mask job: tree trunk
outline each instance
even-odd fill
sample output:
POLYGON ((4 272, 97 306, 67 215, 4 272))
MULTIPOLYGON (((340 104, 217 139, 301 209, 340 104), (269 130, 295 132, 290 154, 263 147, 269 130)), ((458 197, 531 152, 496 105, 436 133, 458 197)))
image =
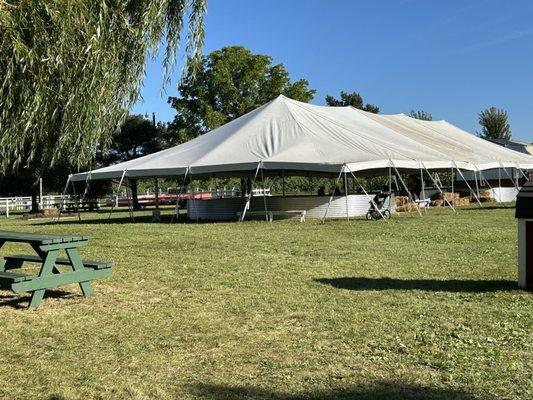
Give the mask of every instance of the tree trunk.
POLYGON ((39 208, 39 185, 37 184, 32 187, 32 197, 31 212, 33 213, 37 213, 40 211, 39 208))
POLYGON ((135 179, 131 179, 130 182, 132 198, 133 208, 134 210, 138 210, 141 208, 138 199, 138 195, 137 180, 135 179))

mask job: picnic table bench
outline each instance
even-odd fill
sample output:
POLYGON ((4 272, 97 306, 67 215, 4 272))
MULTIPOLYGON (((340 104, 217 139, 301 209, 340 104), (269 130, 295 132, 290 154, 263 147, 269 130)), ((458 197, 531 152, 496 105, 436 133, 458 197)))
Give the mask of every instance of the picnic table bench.
POLYGON ((96 211, 100 209, 100 203, 96 200, 81 200, 79 201, 70 201, 58 203, 53 203, 54 207, 66 212, 77 212, 78 210, 89 211, 96 211))
POLYGON ((112 267, 110 263, 94 261, 82 261, 79 254, 79 248, 88 244, 90 236, 72 236, 0 231, 0 248, 7 242, 27 243, 32 247, 36 254, 32 255, 19 254, 7 256, 0 260, 0 289, 11 290, 16 293, 23 292, 32 292, 29 307, 38 307, 42 301, 46 289, 74 283, 78 283, 85 297, 91 296, 94 292, 90 283, 93 280, 107 278, 111 273, 112 267), (9 271, 22 268, 26 262, 41 264, 38 275, 28 275, 9 271), (61 265, 71 266, 73 271, 62 271, 57 267, 61 265), (64 249, 68 258, 58 258, 58 253, 64 249))

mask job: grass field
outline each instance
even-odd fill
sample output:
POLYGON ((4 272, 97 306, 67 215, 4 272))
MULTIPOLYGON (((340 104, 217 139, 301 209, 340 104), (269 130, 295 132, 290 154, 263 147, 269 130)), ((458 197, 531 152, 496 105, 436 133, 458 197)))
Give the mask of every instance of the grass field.
MULTIPOLYGON (((108 223, 104 214, 83 214, 83 221, 65 220, 58 223, 26 221, 16 218, 0 219, 0 229, 52 233, 90 234, 92 239, 81 255, 115 263, 111 278, 95 283, 95 297, 84 299, 75 285, 51 292, 38 310, 25 309, 29 296, 0 291, 0 399, 31 398, 58 399, 256 399, 533 399, 533 296, 516 288, 516 225, 512 209, 465 209, 454 215, 448 210, 433 210, 423 219, 413 216, 396 217, 390 223, 359 221, 330 221, 323 225, 311 220, 303 224, 293 221, 229 223, 130 223, 119 213, 108 223)), ((7 243, 2 254, 30 249, 7 243)))

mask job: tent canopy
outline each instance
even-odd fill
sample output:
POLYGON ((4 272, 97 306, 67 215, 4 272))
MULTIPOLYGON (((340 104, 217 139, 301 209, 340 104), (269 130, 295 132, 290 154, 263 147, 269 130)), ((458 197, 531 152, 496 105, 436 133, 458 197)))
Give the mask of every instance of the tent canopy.
POLYGON ((87 172, 72 175, 70 179, 75 182, 90 179, 136 178, 189 175, 198 176, 232 176, 250 172, 260 167, 267 173, 283 171, 288 175, 306 173, 327 174, 375 170, 391 167, 414 169, 422 167, 429 169, 459 168, 471 170, 507 167, 533 168, 533 157, 497 145, 479 138, 444 121, 420 121, 401 114, 395 115, 377 115, 349 107, 330 107, 313 105, 296 101, 281 95, 275 99, 243 116, 205 134, 180 145, 136 159, 87 172))

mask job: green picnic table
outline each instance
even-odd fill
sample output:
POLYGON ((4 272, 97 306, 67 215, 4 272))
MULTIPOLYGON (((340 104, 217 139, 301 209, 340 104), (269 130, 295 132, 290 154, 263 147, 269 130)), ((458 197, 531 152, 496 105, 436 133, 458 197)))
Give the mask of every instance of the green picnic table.
POLYGON ((46 289, 53 287, 75 283, 79 283, 83 294, 86 298, 94 293, 90 281, 108 277, 111 273, 112 268, 110 263, 94 261, 82 261, 79 252, 79 248, 88 244, 90 237, 86 236, 52 235, 46 234, 0 231, 0 249, 6 242, 28 243, 36 254, 32 255, 19 254, 6 256, 0 260, 0 289, 11 290, 16 293, 23 292, 32 292, 29 307, 38 307, 42 300, 46 289), (37 263, 41 265, 38 275, 27 275, 8 271, 22 268, 26 262, 37 263), (57 267, 61 265, 71 266, 72 270, 62 271, 57 267), (64 249, 68 258, 58 258, 58 253, 64 249))

